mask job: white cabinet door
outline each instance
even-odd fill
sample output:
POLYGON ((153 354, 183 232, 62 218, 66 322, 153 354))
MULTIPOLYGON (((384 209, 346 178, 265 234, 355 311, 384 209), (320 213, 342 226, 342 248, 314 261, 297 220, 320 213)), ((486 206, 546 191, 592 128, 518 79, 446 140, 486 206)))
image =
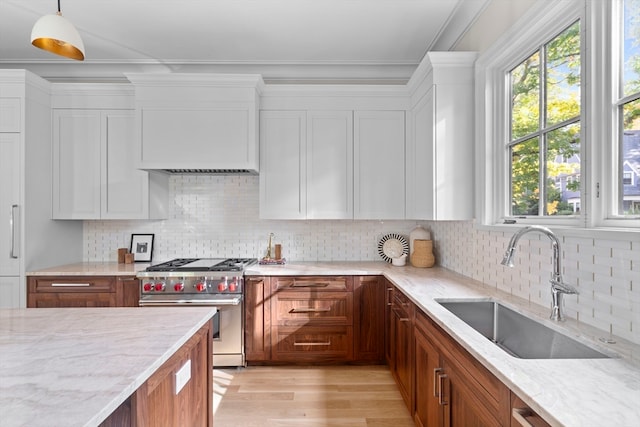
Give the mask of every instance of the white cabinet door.
POLYGON ((353 115, 352 111, 308 111, 307 119, 307 219, 353 219, 353 115))
POLYGON ((407 175, 407 218, 431 220, 435 219, 436 195, 436 174, 434 137, 435 133, 435 102, 434 93, 436 88, 432 86, 411 111, 412 138, 408 138, 407 145, 406 169, 407 175))
POLYGON ((354 116, 354 219, 404 219, 405 215, 405 115, 404 111, 355 111, 354 116))
POLYGON ((134 163, 135 118, 134 111, 107 111, 102 113, 101 118, 103 130, 101 134, 102 145, 101 154, 102 163, 101 192, 101 219, 143 219, 149 217, 148 189, 148 173, 136 169, 134 163))
POLYGON ((53 219, 100 219, 101 158, 101 111, 90 110, 58 109, 53 111, 53 219))
POLYGON ((20 213, 20 187, 21 187, 20 135, 19 133, 0 133, 0 276, 20 275, 19 257, 21 256, 20 213))
POLYGON ((266 219, 306 219, 306 214, 306 155, 306 113, 299 111, 262 111, 260 117, 260 217, 266 219))
POLYGON ((418 102, 412 111, 413 138, 407 145, 407 218, 427 220, 467 220, 474 218, 473 177, 473 113, 471 104, 468 100, 472 93, 469 85, 443 84, 432 86, 418 102))
POLYGON ((19 276, 10 276, 8 277, 0 276, 0 308, 22 308, 26 307, 26 285, 20 286, 21 281, 19 276))

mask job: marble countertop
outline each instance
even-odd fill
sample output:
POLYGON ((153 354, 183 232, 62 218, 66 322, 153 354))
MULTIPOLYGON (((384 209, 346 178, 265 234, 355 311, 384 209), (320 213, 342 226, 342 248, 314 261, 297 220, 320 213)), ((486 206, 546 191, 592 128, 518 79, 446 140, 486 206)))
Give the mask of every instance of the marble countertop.
POLYGON ((138 271, 142 271, 152 264, 144 263, 121 264, 114 262, 80 262, 78 263, 69 264, 45 268, 27 272, 26 276, 69 276, 73 275, 80 276, 135 276, 138 271))
MULTIPOLYGON (((640 346, 616 337, 614 345, 606 345, 598 341, 602 337, 609 337, 607 332, 579 323, 573 318, 559 324, 548 320, 550 309, 533 304, 442 268, 416 268, 409 266, 399 267, 383 262, 291 262, 285 265, 254 265, 247 270, 246 275, 290 276, 299 275, 383 275, 400 288, 419 307, 532 408, 554 426, 596 426, 637 427, 640 417, 640 346), (439 299, 489 298, 498 300, 512 309, 533 317, 548 326, 586 343, 606 353, 614 353, 617 357, 606 359, 529 360, 512 357, 490 342, 438 303, 439 299)), ((80 263, 33 272, 42 275, 65 274, 118 274, 122 266, 114 263, 80 263)), ((130 264, 131 268, 145 269, 142 264, 130 264)))
POLYGON ((216 313, 214 308, 181 308, 68 308, 0 309, 0 425, 10 427, 97 426, 134 392, 198 330, 216 313), (161 323, 172 327, 156 329, 141 326, 161 323))
POLYGON ((571 319, 561 323, 549 321, 550 309, 509 295, 442 268, 397 267, 383 262, 312 262, 308 263, 291 263, 283 266, 261 265, 251 266, 247 275, 383 275, 396 285, 421 309, 539 414, 554 426, 601 426, 634 427, 640 425, 640 346, 616 337, 616 344, 606 345, 599 341, 599 337, 609 337, 607 333, 571 319), (489 297, 498 300, 507 306, 532 317, 547 325, 616 357, 608 359, 558 359, 554 360, 518 359, 507 354, 439 304, 437 300, 485 298, 489 297))

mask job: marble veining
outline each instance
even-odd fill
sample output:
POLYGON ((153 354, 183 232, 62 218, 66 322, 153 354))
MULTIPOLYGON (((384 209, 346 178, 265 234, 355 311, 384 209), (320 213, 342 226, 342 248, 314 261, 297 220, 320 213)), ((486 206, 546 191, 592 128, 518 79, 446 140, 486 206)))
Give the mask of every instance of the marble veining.
POLYGON ((640 421, 640 346, 614 336, 616 344, 606 346, 597 340, 601 337, 609 337, 608 333, 570 319, 559 324, 548 320, 550 308, 540 306, 442 268, 397 267, 381 262, 312 262, 288 264, 284 266, 252 266, 248 275, 383 275, 400 288, 420 308, 484 365, 490 371, 552 425, 581 427, 613 425, 620 427, 637 427, 640 421), (608 359, 528 360, 510 356, 439 304, 438 299, 457 299, 492 298, 519 312, 534 318, 547 325, 616 357, 608 359))
POLYGON ((199 307, 181 308, 68 308, 0 309, 0 425, 10 427, 97 426, 136 390, 198 330, 214 315, 216 309, 199 307), (164 325, 155 329, 153 325, 164 325))

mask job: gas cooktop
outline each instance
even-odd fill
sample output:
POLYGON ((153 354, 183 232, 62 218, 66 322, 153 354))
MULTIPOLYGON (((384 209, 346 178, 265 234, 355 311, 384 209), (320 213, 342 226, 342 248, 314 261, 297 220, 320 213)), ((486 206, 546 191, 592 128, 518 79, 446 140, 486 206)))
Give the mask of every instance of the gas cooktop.
POLYGON ((257 259, 253 258, 178 258, 163 263, 150 266, 144 271, 149 272, 242 272, 247 267, 257 263, 257 259))

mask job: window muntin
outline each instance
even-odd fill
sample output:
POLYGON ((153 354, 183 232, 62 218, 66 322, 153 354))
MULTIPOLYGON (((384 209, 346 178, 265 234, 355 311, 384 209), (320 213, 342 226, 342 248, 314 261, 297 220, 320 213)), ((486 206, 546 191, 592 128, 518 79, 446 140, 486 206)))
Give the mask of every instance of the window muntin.
POLYGON ((581 54, 580 21, 577 21, 532 54, 509 72, 510 93, 510 133, 507 148, 511 160, 510 169, 510 216, 559 216, 574 215, 579 212, 580 188, 579 178, 580 174, 581 54), (572 182, 567 184, 565 179, 572 176, 572 182))

